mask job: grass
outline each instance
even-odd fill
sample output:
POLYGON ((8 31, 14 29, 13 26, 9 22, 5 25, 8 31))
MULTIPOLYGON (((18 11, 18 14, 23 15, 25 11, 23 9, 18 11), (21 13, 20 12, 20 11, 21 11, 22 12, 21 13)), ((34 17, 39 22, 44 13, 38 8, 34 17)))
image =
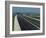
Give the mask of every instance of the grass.
POLYGON ((12 16, 12 22, 13 20, 12 25, 12 31, 14 31, 14 20, 15 16, 12 16))

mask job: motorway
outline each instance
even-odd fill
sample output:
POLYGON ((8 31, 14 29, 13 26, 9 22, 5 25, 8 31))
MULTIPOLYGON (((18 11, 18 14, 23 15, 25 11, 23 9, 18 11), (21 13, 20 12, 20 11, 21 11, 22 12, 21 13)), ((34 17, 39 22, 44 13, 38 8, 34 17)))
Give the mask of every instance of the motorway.
POLYGON ((32 19, 33 18, 28 18, 27 16, 21 15, 17 15, 17 17, 19 24, 21 28, 21 30, 39 30, 40 28, 40 21, 32 19))

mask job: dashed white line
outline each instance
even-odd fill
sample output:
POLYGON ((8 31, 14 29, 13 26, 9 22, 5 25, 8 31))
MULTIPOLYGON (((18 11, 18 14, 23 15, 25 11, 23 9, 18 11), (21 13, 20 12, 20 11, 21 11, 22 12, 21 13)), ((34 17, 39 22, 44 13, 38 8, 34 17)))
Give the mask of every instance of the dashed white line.
MULTIPOLYGON (((37 28, 40 29, 39 27, 32 23, 26 19, 24 17, 25 20, 37 28)), ((22 17, 22 16, 21 15, 21 17, 22 17)))
POLYGON ((40 21, 39 19, 34 18, 24 15, 22 15, 27 17, 35 20, 40 21))

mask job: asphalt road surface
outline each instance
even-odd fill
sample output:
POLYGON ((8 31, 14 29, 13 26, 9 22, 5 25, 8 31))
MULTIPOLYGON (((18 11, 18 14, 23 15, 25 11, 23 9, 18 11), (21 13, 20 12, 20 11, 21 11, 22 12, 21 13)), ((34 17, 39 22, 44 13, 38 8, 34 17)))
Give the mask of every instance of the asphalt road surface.
MULTIPOLYGON (((35 21, 31 19, 31 20, 28 18, 22 15, 17 15, 17 18, 21 28, 21 30, 39 30, 40 29, 39 20, 38 23, 35 23, 35 21)), ((36 20, 36 22, 37 22, 37 21, 36 20)))

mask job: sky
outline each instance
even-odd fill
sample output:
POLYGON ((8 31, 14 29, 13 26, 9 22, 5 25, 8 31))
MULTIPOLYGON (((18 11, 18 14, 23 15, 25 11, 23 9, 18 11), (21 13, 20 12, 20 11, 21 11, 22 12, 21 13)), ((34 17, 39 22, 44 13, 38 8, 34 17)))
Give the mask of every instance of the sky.
POLYGON ((36 8, 26 7, 13 7, 12 9, 13 13, 19 13, 17 12, 24 13, 40 13, 40 8, 36 8))

